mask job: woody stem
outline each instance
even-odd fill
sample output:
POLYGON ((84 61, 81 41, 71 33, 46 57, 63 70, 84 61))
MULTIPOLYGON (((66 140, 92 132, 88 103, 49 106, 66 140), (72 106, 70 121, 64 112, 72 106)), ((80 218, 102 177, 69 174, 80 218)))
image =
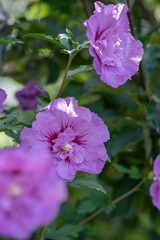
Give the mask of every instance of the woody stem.
MULTIPOLYGON (((130 25, 131 32, 132 36, 136 39, 136 36, 134 28, 133 18, 131 9, 130 0, 126 0, 126 2, 128 6, 128 17, 130 25)), ((139 74, 141 82, 141 86, 143 87, 144 91, 147 89, 146 86, 144 76, 142 64, 142 62, 140 62, 139 67, 139 74)), ((148 96, 146 96, 146 100, 148 104, 150 100, 148 96)))

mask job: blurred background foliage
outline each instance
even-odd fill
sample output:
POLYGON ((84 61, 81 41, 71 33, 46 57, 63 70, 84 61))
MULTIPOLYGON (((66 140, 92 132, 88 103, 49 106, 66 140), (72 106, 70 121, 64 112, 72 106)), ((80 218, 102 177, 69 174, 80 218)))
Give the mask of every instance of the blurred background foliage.
MULTIPOLYGON (((160 239, 160 216, 158 211, 152 204, 148 189, 153 177, 152 170, 152 163, 159 151, 160 147, 160 58, 160 0, 131 0, 136 35, 138 39, 142 41, 144 47, 143 70, 147 88, 145 92, 141 86, 138 73, 124 85, 114 89, 101 82, 99 77, 92 68, 92 58, 89 54, 88 49, 82 49, 75 57, 69 70, 75 70, 75 74, 68 77, 66 85, 60 97, 72 96, 79 100, 79 105, 83 105, 99 115, 107 125, 111 135, 111 139, 106 145, 109 156, 109 160, 99 176, 94 176, 89 181, 95 180, 104 188, 93 187, 85 188, 86 184, 82 183, 78 188, 75 182, 69 186, 69 200, 62 208, 56 223, 51 224, 48 230, 52 233, 45 236, 49 239, 62 240, 75 238, 81 240, 154 240, 160 239), (129 190, 139 182, 142 177, 147 179, 140 191, 125 199, 116 206, 112 206, 111 201, 129 190), (76 224, 100 207, 105 206, 105 211, 82 227, 76 224), (151 102, 147 103, 144 96, 150 96, 151 102), (82 64, 81 71, 77 70, 82 64)), ((31 79, 37 80, 49 94, 51 100, 53 100, 61 83, 68 60, 68 55, 62 52, 60 47, 44 39, 23 36, 28 33, 40 33, 54 37, 66 32, 66 28, 72 31, 74 38, 81 44, 87 39, 83 23, 94 10, 94 1, 90 0, 5 0, 0 0, 0 41, 8 36, 13 38, 10 44, 0 44, 0 88, 5 89, 8 95, 3 116, 0 120, 0 148, 7 146, 18 144, 20 132, 24 126, 30 126, 36 115, 31 111, 21 112, 14 96, 16 91, 20 89, 31 79), (23 42, 12 44, 13 39, 18 39, 23 42)), ((116 4, 115 0, 103 0, 103 4, 116 4)), ((90 178, 86 173, 85 177, 90 178)), ((116 1, 123 3, 126 1, 116 1)))

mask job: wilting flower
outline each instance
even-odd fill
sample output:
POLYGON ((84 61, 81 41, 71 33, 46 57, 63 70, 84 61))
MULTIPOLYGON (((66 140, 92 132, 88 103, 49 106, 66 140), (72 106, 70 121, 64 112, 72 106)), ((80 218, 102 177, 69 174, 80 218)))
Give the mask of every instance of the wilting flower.
POLYGON ((38 153, 36 154, 48 154, 54 164, 58 176, 67 181, 71 181, 75 177, 76 171, 82 171, 97 174, 101 172, 107 158, 106 150, 104 144, 110 138, 107 126, 104 123, 96 114, 91 112, 87 108, 78 106, 77 102, 72 96, 64 99, 56 99, 47 106, 43 112, 38 113, 36 119, 33 123, 32 128, 27 128, 25 127, 21 133, 21 146, 28 151, 33 151, 38 153))
POLYGON ((20 107, 22 111, 29 110, 37 111, 37 106, 39 103, 38 99, 35 97, 40 96, 44 96, 42 92, 38 90, 35 86, 36 86, 43 91, 43 90, 37 82, 33 80, 30 80, 25 87, 21 90, 17 92, 16 93, 15 95, 19 102, 20 106, 20 107))
POLYGON ((1 106, 5 100, 6 100, 7 96, 6 92, 2 89, 0 89, 0 116, 3 111, 3 108, 1 106))
POLYGON ((126 5, 122 4, 113 5, 111 4, 107 6, 99 2, 95 2, 95 10, 93 14, 89 19, 84 22, 84 26, 87 27, 87 35, 91 45, 89 49, 90 54, 94 57, 93 65, 97 73, 99 74, 102 81, 115 88, 123 84, 135 74, 138 70, 139 63, 142 59, 143 53, 142 43, 139 41, 134 39, 129 30, 129 24, 127 16, 127 11, 128 9, 126 5))
POLYGON ((150 190, 150 194, 152 197, 152 201, 155 206, 160 210, 160 153, 156 158, 154 162, 154 166, 153 171, 155 175, 154 183, 151 185, 150 190))
POLYGON ((0 222, 0 235, 10 238, 20 239, 28 239, 31 235, 33 231, 37 228, 47 224, 55 218, 58 213, 61 203, 66 200, 67 194, 66 186, 64 182, 59 179, 54 171, 53 166, 51 166, 51 162, 44 156, 40 155, 35 157, 23 152, 21 149, 15 148, 9 148, 11 149, 6 149, 0 152, 0 222))

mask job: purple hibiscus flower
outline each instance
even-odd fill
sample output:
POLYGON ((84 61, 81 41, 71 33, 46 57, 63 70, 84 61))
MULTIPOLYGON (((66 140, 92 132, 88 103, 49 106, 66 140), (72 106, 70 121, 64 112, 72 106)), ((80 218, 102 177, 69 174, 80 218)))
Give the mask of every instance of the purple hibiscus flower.
POLYGON ((37 106, 39 103, 38 99, 35 97, 40 96, 44 96, 43 93, 36 88, 34 87, 36 86, 42 90, 43 92, 43 90, 37 82, 33 80, 30 80, 25 87, 21 90, 15 93, 17 94, 15 95, 19 102, 20 106, 20 107, 22 111, 29 110, 37 111, 37 106))
POLYGON ((103 81, 112 87, 116 88, 123 84, 135 74, 138 70, 139 63, 142 59, 143 53, 142 43, 139 41, 134 39, 132 35, 130 34, 128 18, 127 17, 127 11, 128 9, 126 5, 122 4, 113 5, 111 4, 107 6, 99 2, 95 2, 95 10, 93 14, 89 19, 84 22, 84 26, 87 27, 87 35, 91 45, 89 49, 90 54, 94 57, 93 64, 96 71, 100 76, 101 80, 103 81))
POLYGON ((10 148, 4 150, 0 152, 0 214, 0 234, 5 237, 19 239, 28 239, 31 235, 33 231, 37 228, 49 223, 55 218, 58 213, 61 203, 65 201, 67 197, 67 193, 66 184, 60 179, 59 179, 54 171, 53 166, 51 166, 51 162, 43 155, 36 156, 36 157, 28 155, 18 148, 10 148))
POLYGON ((154 162, 154 166, 153 171, 155 175, 155 180, 153 184, 151 185, 150 190, 150 194, 152 197, 152 201, 155 206, 160 210, 160 153, 156 158, 154 162))
POLYGON ((33 122, 32 128, 27 128, 25 127, 21 133, 21 147, 28 151, 38 152, 36 154, 44 153, 48 155, 54 164, 58 176, 67 181, 71 181, 75 177, 76 171, 82 171, 97 174, 101 172, 107 158, 106 150, 104 144, 110 138, 107 126, 104 123, 96 114, 91 112, 87 108, 78 106, 77 102, 72 96, 65 99, 57 99, 53 101, 46 107, 44 111, 37 114, 36 121, 33 122))
POLYGON ((7 96, 6 92, 2 89, 0 89, 0 116, 3 111, 3 108, 1 106, 5 100, 6 100, 7 96))

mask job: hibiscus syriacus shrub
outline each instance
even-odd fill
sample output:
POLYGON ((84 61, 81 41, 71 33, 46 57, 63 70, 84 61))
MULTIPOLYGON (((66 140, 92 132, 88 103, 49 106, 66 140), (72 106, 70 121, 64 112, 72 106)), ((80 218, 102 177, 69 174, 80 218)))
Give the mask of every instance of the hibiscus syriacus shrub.
POLYGON ((1 19, 0 23, 1 29, 0 49, 1 55, 0 100, 0 239, 65 240, 74 239, 83 240, 96 239, 124 240, 128 239, 153 240, 159 239, 160 235, 159 226, 160 192, 160 122, 159 43, 159 6, 157 0, 143 1, 112 1, 94 2, 87 0, 34 1, 16 0, 2 0, 0 4, 1 19))

